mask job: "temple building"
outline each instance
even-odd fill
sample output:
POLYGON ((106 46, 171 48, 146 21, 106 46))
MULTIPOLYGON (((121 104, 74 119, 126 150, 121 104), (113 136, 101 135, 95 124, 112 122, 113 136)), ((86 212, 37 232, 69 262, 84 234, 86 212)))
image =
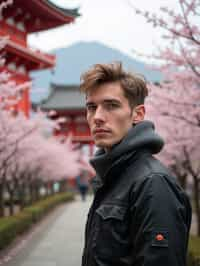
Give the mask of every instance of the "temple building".
MULTIPOLYGON (((79 16, 77 9, 64 9, 54 5, 51 1, 45 0, 14 0, 13 4, 9 5, 0 12, 0 37, 8 37, 5 47, 1 51, 5 60, 5 65, 0 68, 0 72, 5 70, 11 74, 11 79, 15 81, 17 84, 21 84, 31 80, 28 72, 35 70, 40 70, 54 67, 56 62, 55 56, 40 51, 32 48, 28 45, 27 40, 28 34, 42 31, 54 28, 66 24, 74 22, 77 16, 79 16)), ((24 91, 21 99, 16 108, 22 110, 29 117, 30 105, 29 86, 24 91)), ((0 0, 1 5, 5 0, 0 0)))
POLYGON ((78 85, 65 85, 51 84, 49 96, 44 100, 40 104, 41 109, 45 111, 56 111, 52 113, 51 118, 55 119, 63 116, 65 121, 60 124, 60 129, 54 132, 55 135, 62 135, 64 136, 71 135, 73 142, 79 144, 83 150, 83 152, 90 156, 94 153, 94 143, 90 134, 90 131, 86 119, 85 99, 85 95, 79 91, 78 85))

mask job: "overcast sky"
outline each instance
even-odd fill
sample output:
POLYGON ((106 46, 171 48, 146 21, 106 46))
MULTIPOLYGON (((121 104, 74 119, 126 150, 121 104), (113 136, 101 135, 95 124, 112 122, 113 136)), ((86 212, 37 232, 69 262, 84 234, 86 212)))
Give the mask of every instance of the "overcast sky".
MULTIPOLYGON (((137 50, 139 52, 150 54, 156 51, 156 46, 163 46, 163 41, 160 37, 161 33, 157 28, 153 28, 151 25, 146 23, 145 19, 135 14, 133 10, 130 7, 127 0, 51 0, 52 2, 63 7, 71 7, 80 6, 81 17, 77 19, 75 23, 57 28, 53 30, 33 35, 29 37, 29 44, 34 47, 39 48, 44 51, 48 51, 56 48, 65 47, 79 41, 99 41, 111 47, 116 48, 129 55, 133 55, 133 50, 137 50)), ((138 8, 156 12, 158 12, 160 6, 167 6, 173 8, 177 8, 176 0, 129 0, 138 8)))

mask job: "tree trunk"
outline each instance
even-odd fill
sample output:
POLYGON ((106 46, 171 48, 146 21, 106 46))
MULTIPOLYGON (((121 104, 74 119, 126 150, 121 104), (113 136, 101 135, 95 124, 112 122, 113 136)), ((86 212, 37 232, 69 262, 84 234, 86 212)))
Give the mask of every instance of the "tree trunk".
POLYGON ((183 173, 182 174, 182 169, 176 165, 172 165, 171 168, 171 169, 175 174, 177 177, 179 183, 184 190, 186 189, 187 181, 187 172, 183 173))
POLYGON ((181 174, 183 175, 179 175, 178 180, 179 178, 179 182, 181 186, 184 190, 186 190, 187 180, 187 174, 181 174))
POLYGON ((19 201, 20 209, 22 210, 25 206, 25 196, 26 198, 25 189, 26 189, 25 182, 23 182, 18 186, 19 196, 19 201))
POLYGON ((53 195, 54 193, 54 181, 50 181, 50 195, 53 195))
POLYGON ((3 183, 4 182, 0 183, 0 217, 3 217, 4 215, 4 209, 5 207, 3 195, 4 191, 4 187, 3 183))
POLYGON ((200 197, 199 193, 200 189, 199 186, 200 182, 197 177, 194 177, 194 200, 195 208, 195 212, 197 219, 197 235, 200 236, 200 197))
POLYGON ((67 181, 64 179, 59 181, 60 187, 60 192, 65 192, 67 189, 67 181))
POLYGON ((34 186, 32 180, 29 185, 30 198, 30 202, 28 203, 32 204, 34 201, 34 186))
POLYGON ((41 180, 37 179, 34 181, 35 185, 35 199, 37 202, 40 198, 40 181, 41 180))
POLYGON ((14 190, 10 190, 9 193, 10 197, 9 202, 9 213, 12 217, 14 214, 14 190))
POLYGON ((53 195, 54 193, 53 184, 55 183, 51 180, 49 180, 47 184, 48 190, 48 195, 53 195))
POLYGON ((9 194, 9 215, 13 216, 14 214, 14 187, 15 187, 13 183, 12 182, 14 181, 9 181, 11 182, 7 182, 6 187, 9 194))

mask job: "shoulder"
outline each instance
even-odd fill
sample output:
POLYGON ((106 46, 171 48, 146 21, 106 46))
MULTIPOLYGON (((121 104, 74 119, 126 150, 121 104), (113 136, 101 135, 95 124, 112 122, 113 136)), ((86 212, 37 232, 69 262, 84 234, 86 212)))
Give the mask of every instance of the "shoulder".
POLYGON ((131 192, 131 205, 134 206, 141 205, 139 206, 145 205, 148 209, 148 206, 156 211, 162 207, 169 210, 175 209, 174 210, 188 206, 189 208, 189 200, 186 194, 176 181, 174 177, 166 174, 167 173, 153 172, 148 175, 142 177, 136 181, 132 187, 131 192))
POLYGON ((149 153, 143 152, 144 153, 141 152, 135 160, 135 158, 131 158, 128 163, 124 174, 131 177, 135 182, 138 182, 153 181, 153 179, 161 178, 163 176, 167 176, 165 177, 171 179, 171 181, 175 183, 176 179, 167 167, 163 164, 156 158, 149 153))

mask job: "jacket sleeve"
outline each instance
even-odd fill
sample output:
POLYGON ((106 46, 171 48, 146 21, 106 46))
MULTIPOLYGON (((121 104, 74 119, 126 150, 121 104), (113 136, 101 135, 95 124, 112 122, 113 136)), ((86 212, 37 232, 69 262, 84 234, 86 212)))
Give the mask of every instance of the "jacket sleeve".
POLYGON ((165 176, 157 174, 152 175, 143 179, 140 183, 135 186, 131 194, 131 233, 132 245, 133 265, 142 266, 156 266, 160 265, 165 266, 185 266, 186 262, 187 247, 188 241, 189 231, 191 220, 191 209, 189 201, 187 197, 180 187, 171 179, 165 176))

